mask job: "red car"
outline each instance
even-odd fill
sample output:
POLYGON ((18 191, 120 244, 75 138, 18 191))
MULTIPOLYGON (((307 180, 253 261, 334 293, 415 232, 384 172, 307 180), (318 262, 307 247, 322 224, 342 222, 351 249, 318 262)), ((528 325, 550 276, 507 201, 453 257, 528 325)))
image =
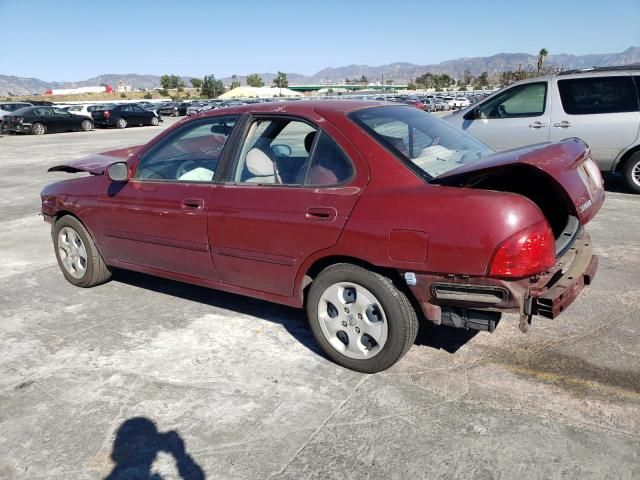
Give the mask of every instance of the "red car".
POLYGON ((554 318, 570 305, 595 274, 597 263, 585 227, 604 201, 603 181, 586 145, 576 138, 496 154, 467 134, 414 107, 362 101, 305 101, 241 106, 205 112, 178 123, 146 144, 52 167, 49 171, 86 172, 90 175, 48 185, 41 194, 44 219, 51 224, 55 252, 63 274, 74 286, 89 287, 108 281, 113 267, 133 270, 306 309, 312 332, 328 356, 343 366, 363 372, 380 372, 397 362, 415 341, 419 316, 440 325, 493 331, 502 311, 520 313, 520 328, 526 331, 533 315, 554 318))

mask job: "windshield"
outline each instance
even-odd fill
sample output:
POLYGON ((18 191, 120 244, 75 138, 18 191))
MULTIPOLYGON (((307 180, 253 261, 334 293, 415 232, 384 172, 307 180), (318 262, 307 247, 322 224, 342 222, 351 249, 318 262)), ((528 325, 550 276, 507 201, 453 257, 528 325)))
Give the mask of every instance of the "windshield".
POLYGON ((429 180, 461 166, 475 161, 482 157, 492 154, 492 150, 477 140, 446 122, 428 113, 411 107, 390 106, 363 109, 354 112, 349 116, 378 142, 390 151, 417 173, 429 180))

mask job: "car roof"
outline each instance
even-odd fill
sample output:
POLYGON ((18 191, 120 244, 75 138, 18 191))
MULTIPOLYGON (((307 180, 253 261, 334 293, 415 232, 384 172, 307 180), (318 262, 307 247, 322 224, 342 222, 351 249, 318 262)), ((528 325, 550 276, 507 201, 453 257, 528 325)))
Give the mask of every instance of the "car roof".
POLYGON ((308 115, 316 112, 319 110, 327 110, 337 112, 346 115, 354 111, 370 107, 385 106, 389 106, 389 102, 373 101, 351 100, 311 100, 307 101, 282 101, 266 103, 249 104, 227 107, 223 109, 210 110, 201 113, 196 116, 202 118, 210 116, 217 116, 224 114, 263 113, 285 113, 303 115, 308 115))

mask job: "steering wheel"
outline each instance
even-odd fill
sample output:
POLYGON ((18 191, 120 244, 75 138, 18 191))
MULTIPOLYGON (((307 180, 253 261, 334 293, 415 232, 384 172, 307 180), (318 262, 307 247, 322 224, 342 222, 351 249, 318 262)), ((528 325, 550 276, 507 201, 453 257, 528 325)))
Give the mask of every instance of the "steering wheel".
POLYGON ((176 179, 179 179, 185 174, 197 167, 197 163, 193 160, 186 160, 185 162, 181 163, 176 172, 176 179))

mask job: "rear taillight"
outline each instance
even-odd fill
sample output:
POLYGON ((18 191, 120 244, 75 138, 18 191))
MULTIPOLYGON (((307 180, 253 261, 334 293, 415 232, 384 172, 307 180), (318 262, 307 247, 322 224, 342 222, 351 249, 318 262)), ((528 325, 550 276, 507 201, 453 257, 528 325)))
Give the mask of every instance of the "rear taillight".
POLYGON ((499 245, 492 259, 489 275, 493 277, 505 277, 514 278, 530 276, 545 271, 554 265, 556 260, 555 251, 555 239, 548 222, 542 221, 527 228, 510 237, 499 245))
POLYGON ((111 116, 111 115, 110 111, 104 111, 103 113, 103 117, 107 119, 111 116))

